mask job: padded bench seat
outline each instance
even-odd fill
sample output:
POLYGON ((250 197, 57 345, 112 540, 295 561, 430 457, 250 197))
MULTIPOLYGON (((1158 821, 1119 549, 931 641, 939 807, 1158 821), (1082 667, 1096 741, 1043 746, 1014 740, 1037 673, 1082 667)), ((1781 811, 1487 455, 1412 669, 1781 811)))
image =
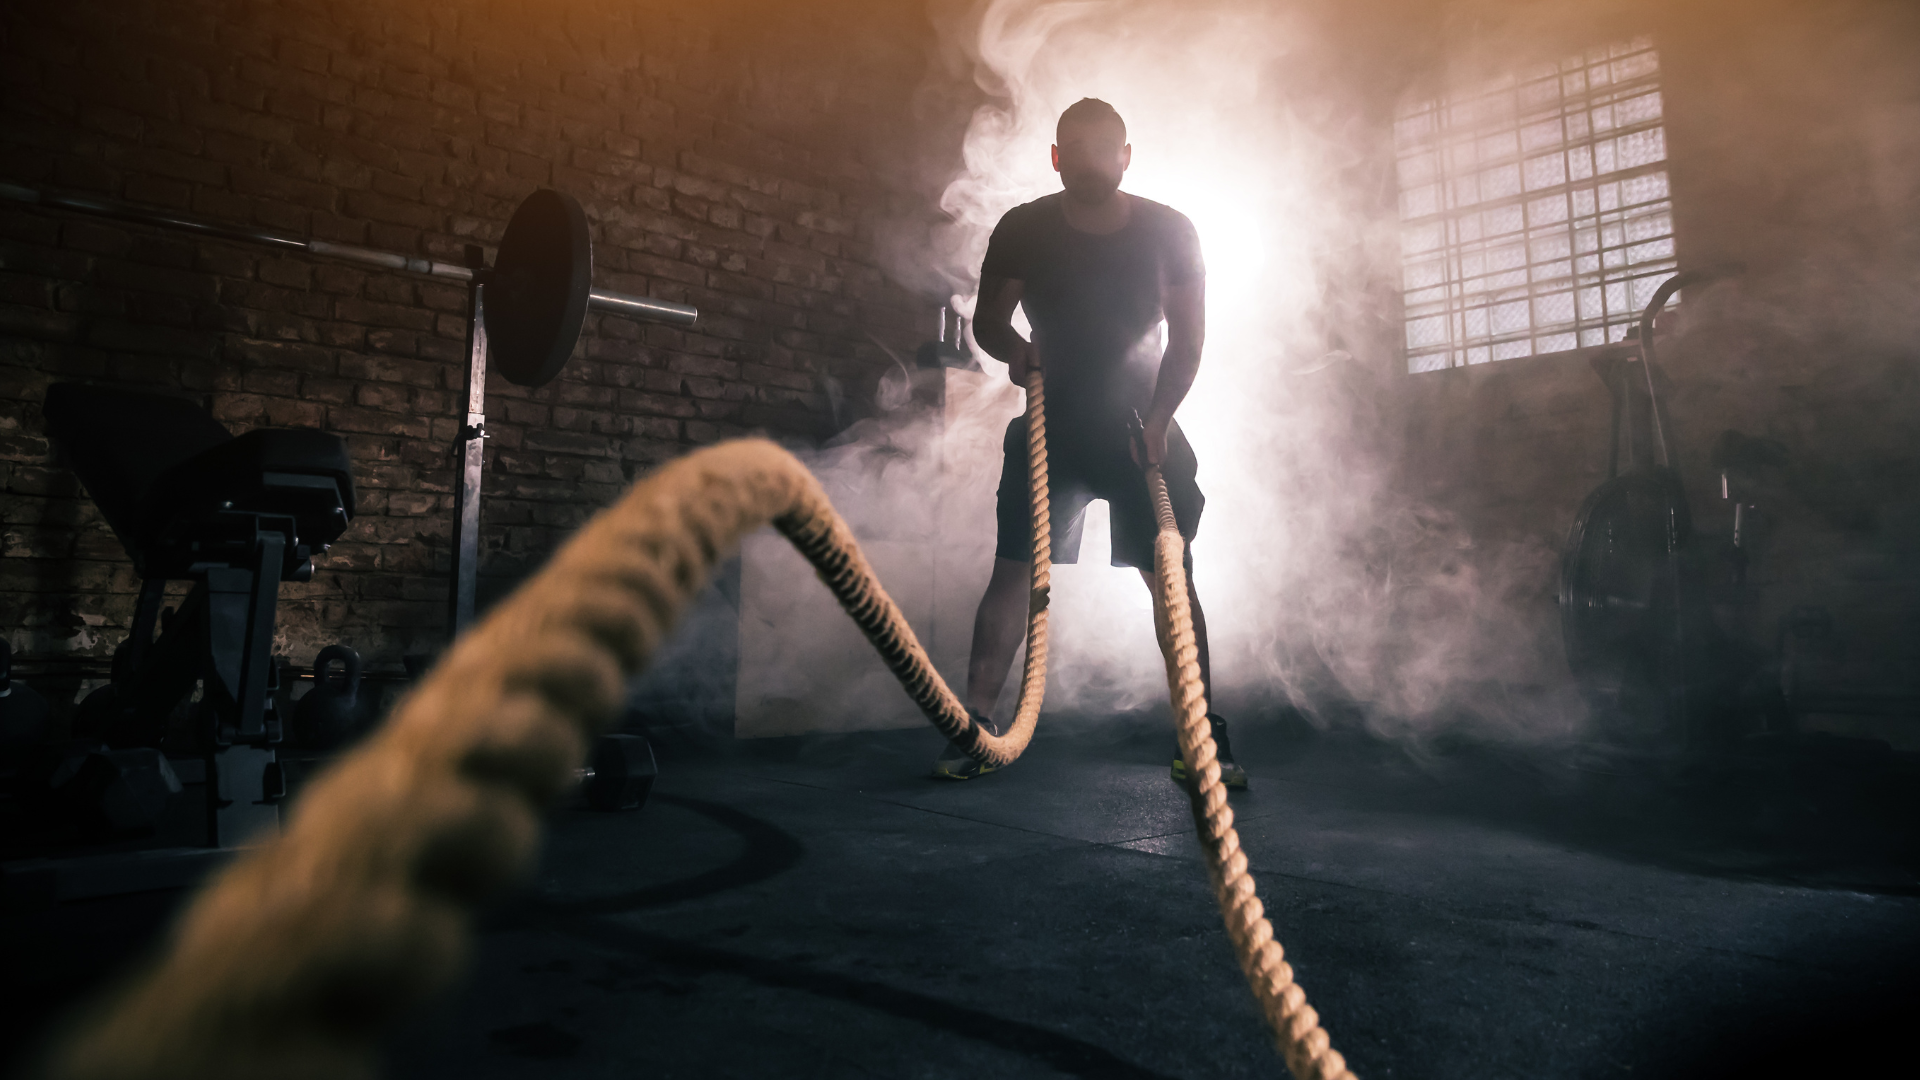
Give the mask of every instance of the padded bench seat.
POLYGON ((293 518, 297 535, 289 545, 289 573, 344 532, 354 509, 354 488, 344 440, 316 429, 259 429, 235 437, 198 404, 174 397, 69 383, 50 386, 44 408, 49 439, 100 509, 143 577, 191 577, 200 545, 229 541, 232 515, 275 515, 293 518))

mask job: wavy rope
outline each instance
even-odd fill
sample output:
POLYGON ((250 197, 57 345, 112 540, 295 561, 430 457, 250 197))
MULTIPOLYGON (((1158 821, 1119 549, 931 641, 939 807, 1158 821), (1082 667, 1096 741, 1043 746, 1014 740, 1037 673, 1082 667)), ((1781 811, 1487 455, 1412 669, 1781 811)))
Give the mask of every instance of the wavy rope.
POLYGON ((1037 370, 1028 383, 1028 461, 1033 539, 1027 645, 1020 699, 1009 732, 998 736, 975 722, 929 661, 905 619, 882 588, 847 527, 816 484, 811 484, 805 502, 775 518, 773 523, 815 567, 822 580, 867 637, 915 703, 934 726, 977 761, 994 766, 1008 766, 1022 754, 1031 741, 1044 697, 1048 647, 1048 602, 1051 560, 1050 499, 1044 413, 1044 386, 1037 370))
POLYGON ((1336 1051, 1292 973, 1265 913, 1239 842, 1220 769, 1199 663, 1184 563, 1185 542, 1179 532, 1160 466, 1151 466, 1145 471, 1156 518, 1154 607, 1181 752, 1197 782, 1189 787, 1190 802, 1209 875, 1227 932, 1248 983, 1276 1039, 1276 1046, 1292 1074, 1300 1080, 1352 1080, 1342 1055, 1336 1051))
MULTIPOLYGON (((457 976, 469 946, 473 910, 531 869, 544 813, 563 795, 592 738, 616 719, 627 679, 639 671, 719 561, 747 533, 771 521, 807 557, 937 729, 984 763, 1010 764, 1031 741, 1045 681, 1050 528, 1042 390, 1037 372, 1029 385, 1029 455, 1034 544, 1028 651, 1016 723, 1001 737, 976 724, 937 673, 814 478, 799 461, 765 440, 742 440, 699 451, 665 466, 588 524, 534 577, 463 637, 377 732, 308 787, 280 837, 245 853, 212 879, 175 926, 160 957, 79 1020, 43 1071, 61 1078, 193 1077, 204 1080, 374 1076, 381 1039, 394 1024, 457 976)), ((1183 755, 1198 767, 1193 807, 1230 938, 1294 1075, 1323 1080, 1349 1076, 1292 977, 1260 907, 1232 826, 1206 717, 1176 532, 1157 470, 1149 474, 1163 526, 1156 544, 1162 618, 1183 755)))

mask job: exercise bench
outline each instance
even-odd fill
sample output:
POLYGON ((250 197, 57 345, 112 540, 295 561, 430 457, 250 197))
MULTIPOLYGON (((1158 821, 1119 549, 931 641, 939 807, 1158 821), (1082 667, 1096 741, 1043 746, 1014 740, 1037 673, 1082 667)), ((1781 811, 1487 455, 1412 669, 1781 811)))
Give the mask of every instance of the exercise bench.
POLYGON ((259 429, 235 436, 197 404, 179 398, 66 382, 49 387, 43 411, 56 460, 72 469, 124 547, 142 583, 130 634, 115 652, 110 684, 89 694, 75 713, 76 733, 119 747, 160 745, 175 709, 199 686, 202 694, 193 714, 193 750, 206 760, 209 846, 229 847, 278 822, 278 803, 285 791, 274 756, 285 729, 275 695, 282 689, 272 646, 279 583, 312 579, 314 558, 346 531, 354 511, 354 486, 344 440, 314 429, 259 429), (161 619, 166 584, 179 579, 196 583, 177 611, 161 619))

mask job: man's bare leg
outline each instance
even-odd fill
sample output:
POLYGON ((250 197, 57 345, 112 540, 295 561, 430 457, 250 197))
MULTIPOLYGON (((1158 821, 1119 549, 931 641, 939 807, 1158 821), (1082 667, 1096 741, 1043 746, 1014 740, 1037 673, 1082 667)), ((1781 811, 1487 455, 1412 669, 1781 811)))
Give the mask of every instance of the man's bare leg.
MULTIPOLYGON (((996 557, 990 581, 977 609, 967 676, 965 705, 983 715, 989 715, 1001 694, 1024 636, 1030 585, 1029 563, 996 557)), ((1209 641, 1205 614, 1190 575, 1187 590, 1205 696, 1211 706, 1212 696, 1209 641)), ((1155 586, 1150 571, 1140 571, 1150 590, 1155 586)))
MULTIPOLYGON (((1210 655, 1207 626, 1203 610, 1195 589, 1190 571, 1187 578, 1187 593, 1197 647, 1198 659, 1205 697, 1210 710, 1212 702, 1210 655)), ((1152 571, 1143 569, 1139 572, 1151 592, 1157 588, 1152 571)), ((1160 625, 1159 608, 1155 606, 1156 636, 1164 638, 1164 627, 1160 625)))
MULTIPOLYGON (((968 668, 965 705, 978 716, 990 717, 1025 633, 1030 591, 1030 569, 1028 561, 996 558, 988 586, 977 609, 968 668)), ((950 743, 934 765, 934 776, 961 781, 994 770, 970 759, 950 743)))
MULTIPOLYGON (((1247 789, 1249 781, 1244 769, 1235 763, 1225 720, 1211 712, 1213 700, 1208 635, 1204 614, 1190 572, 1186 585, 1197 649, 1197 658, 1209 715, 1212 719, 1211 728, 1221 769, 1221 781, 1230 789, 1247 789)), ((1176 746, 1173 776, 1176 781, 1187 782, 1187 773, 1176 746)), ((1165 629, 1156 605, 1156 634, 1164 639, 1165 629)), ((1143 570, 1142 576, 1150 589, 1154 588, 1154 579, 1150 572, 1143 570)))
POLYGON ((991 715, 1007 680, 1014 658, 1025 636, 1030 592, 1030 562, 996 557, 989 583, 977 609, 967 675, 965 705, 981 715, 991 715))

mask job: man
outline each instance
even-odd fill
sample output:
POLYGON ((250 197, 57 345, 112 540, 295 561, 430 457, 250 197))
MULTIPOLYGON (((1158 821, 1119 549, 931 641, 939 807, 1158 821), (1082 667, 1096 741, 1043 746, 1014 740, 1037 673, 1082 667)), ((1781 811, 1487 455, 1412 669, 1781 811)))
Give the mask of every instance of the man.
MULTIPOLYGON (((981 348, 1009 365, 1012 380, 1023 387, 1032 368, 1044 371, 1054 562, 1076 562, 1084 507, 1095 497, 1109 502, 1113 565, 1135 567, 1152 588, 1155 520, 1142 472, 1145 463, 1161 464, 1180 532, 1191 543, 1203 507, 1194 454, 1172 417, 1198 374, 1204 334, 1204 269, 1195 230, 1187 218, 1171 208, 1118 190, 1132 156, 1122 117, 1106 102, 1087 97, 1068 108, 1058 120, 1052 158, 1064 190, 1009 210, 992 233, 983 264, 973 333, 981 348), (1015 306, 1024 306, 1034 339, 1023 339, 1010 323, 1015 306), (1136 410, 1144 419, 1144 438, 1136 444, 1129 427, 1136 410)), ((1026 419, 1022 415, 1007 428, 998 498, 996 560, 975 619, 965 704, 983 724, 1000 695, 1024 634, 1029 599, 1031 543, 1026 419)), ((935 776, 964 780, 990 771, 949 744, 935 765, 935 776)), ((1225 783, 1245 789, 1246 772, 1233 762, 1224 719, 1209 712, 1225 783)), ((1207 698, 1212 701, 1206 620, 1192 583, 1189 553, 1189 595, 1207 698)), ((1185 782, 1187 770, 1175 748, 1173 779, 1185 782)))

